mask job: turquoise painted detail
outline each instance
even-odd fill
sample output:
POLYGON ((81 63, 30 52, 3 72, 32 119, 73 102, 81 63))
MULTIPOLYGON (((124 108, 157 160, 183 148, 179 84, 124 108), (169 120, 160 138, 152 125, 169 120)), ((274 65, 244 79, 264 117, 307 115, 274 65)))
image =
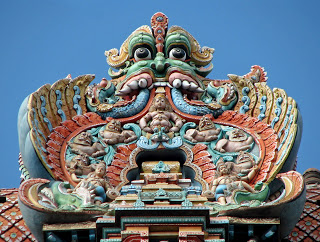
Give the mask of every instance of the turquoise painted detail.
MULTIPOLYGON (((125 224, 144 224, 161 223, 159 224, 168 223, 180 223, 178 224, 185 223, 199 223, 203 224, 205 230, 206 228, 206 218, 204 217, 189 217, 186 216, 182 217, 125 217, 121 219, 121 227, 122 231, 125 227, 125 224)), ((175 210, 177 209, 173 209, 171 210, 175 210)))
POLYGON ((147 104, 149 99, 150 93, 151 92, 147 89, 142 89, 136 98, 134 102, 122 107, 113 107, 111 111, 104 113, 100 112, 96 112, 104 119, 107 117, 120 118, 124 118, 133 116, 137 114, 143 110, 147 104))
POLYGON ((132 130, 138 138, 139 137, 140 137, 142 133, 141 128, 140 129, 139 125, 132 123, 128 123, 124 125, 123 128, 123 129, 128 130, 132 130))
POLYGON ((138 191, 138 198, 134 204, 132 205, 135 207, 144 207, 145 205, 143 201, 142 203, 141 196, 141 191, 138 191))
POLYGON ((82 114, 82 110, 79 104, 79 102, 81 99, 80 93, 80 89, 79 87, 75 85, 73 88, 73 89, 75 92, 75 94, 73 98, 73 105, 74 103, 73 107, 77 114, 77 115, 81 115, 82 114))
POLYGON ((40 96, 41 104, 41 109, 40 107, 41 113, 43 117, 44 122, 46 123, 49 130, 51 132, 53 131, 53 127, 49 119, 46 117, 47 111, 45 107, 46 105, 46 101, 44 97, 45 96, 40 96))
POLYGON ((58 110, 59 111, 57 111, 59 115, 61 118, 62 122, 66 120, 67 119, 65 114, 63 110, 62 109, 62 104, 63 104, 61 99, 62 95, 60 91, 61 90, 57 90, 55 91, 57 98, 56 105, 58 110))
MULTIPOLYGON (((280 144, 278 148, 279 151, 287 140, 287 138, 289 134, 290 129, 293 122, 293 115, 290 115, 290 121, 288 127, 285 131, 284 136, 281 143, 280 144)), ((288 144, 290 143, 289 141, 288 144)))
POLYGON ((209 84, 204 94, 202 95, 201 100, 207 104, 214 102, 216 102, 220 105, 221 105, 223 111, 230 110, 233 108, 237 101, 238 100, 237 95, 233 95, 235 96, 230 100, 228 105, 222 105, 224 104, 219 101, 224 98, 227 92, 227 87, 223 85, 216 87, 209 83, 209 84))
POLYGON ((185 191, 182 192, 183 198, 183 202, 181 204, 182 207, 192 207, 193 205, 191 201, 187 199, 187 192, 185 191))
POLYGON ((165 143, 167 142, 162 142, 162 144, 165 148, 170 149, 176 149, 180 147, 180 145, 181 147, 183 143, 181 137, 177 136, 177 137, 172 138, 174 139, 169 140, 169 142, 165 143))
POLYGON ((283 99, 284 98, 281 97, 277 98, 276 104, 277 108, 275 110, 276 117, 272 120, 271 125, 271 126, 273 129, 275 125, 279 120, 279 118, 282 112, 281 105, 283 101, 283 99))
POLYGON ((159 197, 162 196, 166 196, 167 195, 166 191, 161 188, 159 188, 155 195, 159 197))
POLYGON ((175 106, 182 112, 189 114, 198 116, 202 116, 207 114, 211 114, 216 118, 223 113, 223 109, 222 108, 215 110, 207 108, 209 107, 203 106, 194 106, 187 103, 184 99, 182 94, 178 89, 174 88, 172 88, 171 93, 172 99, 175 106))
MULTIPOLYGON (((116 155, 115 147, 111 145, 106 145, 100 135, 99 132, 102 128, 103 130, 105 126, 102 126, 94 128, 85 131, 91 133, 93 143, 98 142, 103 146, 106 153, 105 155, 93 158, 94 157, 89 156, 90 164, 94 164, 99 163, 102 159, 108 167, 111 163, 114 158, 115 153, 116 155)), ((129 123, 123 126, 127 129, 133 129, 137 136, 141 131, 139 133, 140 128, 138 125, 129 123)), ((78 155, 72 152, 71 153, 71 149, 69 146, 66 151, 66 160, 72 160, 72 158, 78 155)), ((119 143, 121 144, 117 144, 117 145, 121 145, 124 143, 119 143)), ((70 141, 73 142, 73 139, 70 141)))
POLYGON ((244 105, 240 107, 240 113, 244 113, 242 114, 246 113, 249 109, 249 106, 251 101, 248 95, 248 94, 250 91, 251 90, 247 87, 244 87, 242 90, 242 92, 243 96, 241 101, 245 104, 244 105))
POLYGON ((170 167, 162 161, 160 160, 155 166, 152 170, 152 173, 169 173, 170 171, 170 167))
POLYGON ((194 143, 184 138, 184 134, 185 135, 187 130, 190 129, 195 129, 197 126, 197 124, 193 122, 188 122, 186 123, 181 127, 180 132, 180 137, 182 137, 184 143, 185 142, 186 142, 190 144, 194 145, 194 143))
POLYGON ((239 191, 235 192, 234 199, 234 200, 237 204, 241 204, 245 202, 247 203, 251 201, 257 201, 261 202, 265 201, 269 194, 270 190, 267 184, 264 188, 262 182, 258 182, 255 186, 255 190, 259 192, 255 193, 254 193, 239 191), (263 190, 262 188, 263 186, 263 190))
MULTIPOLYGON (((51 166, 47 163, 46 158, 43 154, 43 153, 47 153, 47 150, 42 145, 42 143, 39 137, 42 136, 45 141, 46 141, 46 137, 44 135, 40 130, 39 127, 39 123, 37 119, 35 118, 34 119, 32 122, 33 130, 37 133, 36 138, 34 141, 36 145, 39 149, 39 151, 41 151, 40 155, 42 160, 46 165, 48 168, 52 169, 52 166, 51 166)), ((34 118, 35 116, 36 118, 36 113, 34 107, 32 110, 34 113, 34 118)))
POLYGON ((291 111, 292 109, 292 105, 289 105, 288 108, 285 119, 283 125, 282 129, 279 131, 278 137, 280 138, 282 134, 285 129, 285 127, 286 127, 289 120, 291 111))
MULTIPOLYGON (((182 202, 184 199, 182 192, 176 191, 178 192, 169 192, 171 191, 166 192, 163 190, 166 197, 164 197, 170 201, 178 201, 182 202)), ((141 193, 141 197, 142 201, 154 201, 159 193, 158 191, 156 192, 143 192, 141 193)))
POLYGON ((146 137, 142 136, 141 136, 139 140, 137 142, 137 146, 146 150, 152 150, 157 149, 160 144, 159 142, 152 144, 151 140, 148 140, 146 137))
POLYGON ((154 134, 148 140, 146 137, 142 136, 140 138, 137 142, 138 147, 142 148, 146 150, 153 150, 158 148, 161 143, 165 148, 170 149, 176 149, 180 147, 183 143, 182 139, 178 136, 171 139, 168 136, 164 131, 166 129, 162 126, 160 132, 158 128, 154 128, 154 134))
POLYGON ((189 200, 186 198, 185 199, 181 204, 182 207, 192 207, 193 205, 193 203, 189 200))
POLYGON ((285 154, 286 154, 290 144, 292 141, 293 137, 292 133, 289 138, 289 142, 287 144, 285 149, 282 153, 279 160, 278 160, 276 164, 277 166, 280 162, 281 161, 282 161, 285 154))
POLYGON ((267 96, 262 96, 260 102, 261 104, 259 108, 260 112, 259 116, 258 114, 258 119, 261 120, 263 120, 265 117, 265 112, 267 107, 266 106, 267 96))
POLYGON ((108 166, 111 164, 115 154, 116 154, 116 153, 115 149, 111 146, 107 146, 104 150, 105 150, 106 154, 103 159, 107 167, 108 166))

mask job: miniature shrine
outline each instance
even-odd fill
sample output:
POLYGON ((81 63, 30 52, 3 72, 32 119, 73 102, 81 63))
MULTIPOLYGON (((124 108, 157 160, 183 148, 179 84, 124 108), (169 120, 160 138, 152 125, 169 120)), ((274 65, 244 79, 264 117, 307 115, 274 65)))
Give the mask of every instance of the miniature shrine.
POLYGON ((53 84, 46 84, 26 98, 20 108, 18 117, 20 156, 20 165, 24 179, 18 190, 19 205, 24 221, 37 241, 194 241, 278 241, 289 235, 299 219, 305 205, 306 191, 303 176, 294 170, 302 129, 302 121, 296 102, 281 89, 268 87, 266 73, 262 67, 254 65, 248 74, 240 75, 229 74, 226 80, 213 80, 206 77, 213 69, 212 61, 214 49, 201 46, 189 32, 178 26, 169 26, 167 16, 159 12, 151 17, 151 27, 146 25, 138 28, 124 41, 119 50, 113 49, 105 52, 109 69, 110 81, 104 78, 98 83, 92 83, 95 75, 84 75, 74 78, 69 75, 53 84))

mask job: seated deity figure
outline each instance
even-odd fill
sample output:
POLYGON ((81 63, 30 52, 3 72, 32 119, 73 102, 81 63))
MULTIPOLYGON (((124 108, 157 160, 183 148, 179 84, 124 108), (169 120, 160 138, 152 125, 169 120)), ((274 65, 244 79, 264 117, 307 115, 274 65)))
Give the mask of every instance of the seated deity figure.
POLYGON ((153 133, 155 129, 160 130, 163 126, 165 134, 166 133, 171 132, 178 132, 182 126, 183 124, 183 120, 177 115, 173 112, 171 107, 167 99, 164 94, 157 94, 154 100, 153 101, 148 113, 140 120, 140 128, 146 132, 153 133), (149 123, 147 122, 152 121, 149 123))
POLYGON ((105 202, 107 197, 106 193, 108 189, 108 185, 106 179, 106 166, 104 162, 100 162, 102 163, 97 164, 95 171, 92 172, 88 174, 86 178, 80 181, 76 187, 75 186, 74 192, 77 193, 77 189, 84 187, 88 188, 93 187, 95 196, 94 198, 94 202, 97 206, 105 202))
POLYGON ((237 152, 246 150, 250 148, 252 143, 254 142, 254 140, 251 136, 247 136, 245 132, 239 129, 234 129, 225 133, 229 136, 228 138, 220 139, 217 143, 214 149, 222 153, 229 152, 237 152))
POLYGON ((103 145, 97 142, 93 143, 92 137, 91 133, 84 131, 83 131, 74 138, 73 142, 68 141, 68 145, 71 147, 71 151, 76 154, 81 155, 85 154, 92 157, 97 157, 105 155, 106 153, 104 149, 103 145))
POLYGON ((135 133, 131 130, 122 130, 120 121, 113 119, 106 125, 106 126, 104 130, 100 131, 100 134, 106 144, 110 144, 111 145, 119 143, 128 143, 137 139, 137 137, 135 133))
POLYGON ((215 127, 215 125, 211 119, 212 115, 204 115, 200 120, 198 129, 189 129, 184 136, 184 138, 194 143, 199 142, 209 142, 217 139, 221 129, 215 127))
POLYGON ((256 166, 252 169, 252 173, 250 173, 246 176, 240 177, 235 170, 233 162, 225 162, 221 159, 220 159, 217 164, 217 169, 216 178, 212 181, 212 185, 211 189, 214 194, 215 194, 215 198, 219 203, 224 205, 228 203, 227 202, 225 193, 226 189, 227 191, 228 185, 234 185, 240 187, 245 190, 249 192, 255 193, 255 190, 245 181, 249 181, 251 179, 247 177, 250 175, 251 178, 252 177, 256 174, 257 170, 256 166))

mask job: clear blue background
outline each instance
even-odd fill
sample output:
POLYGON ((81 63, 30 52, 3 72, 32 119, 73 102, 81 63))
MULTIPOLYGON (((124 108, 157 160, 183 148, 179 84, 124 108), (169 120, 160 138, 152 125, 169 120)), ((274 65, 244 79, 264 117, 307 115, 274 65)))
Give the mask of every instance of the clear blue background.
POLYGON ((215 67, 209 78, 216 79, 227 79, 227 74, 243 75, 249 72, 252 65, 261 65, 268 73, 268 83, 271 88, 277 87, 285 89, 288 95, 296 100, 300 108, 304 122, 303 136, 298 157, 298 170, 301 174, 309 167, 320 168, 318 155, 320 131, 319 126, 319 109, 318 105, 320 81, 319 71, 320 41, 319 0, 307 1, 244 0, 222 1, 106 1, 99 0, 85 1, 75 0, 61 1, 56 0, 38 1, 9 1, 1 0, 0 5, 0 44, 1 126, 0 157, 1 167, 0 188, 18 187, 20 182, 18 166, 18 157, 19 153, 16 122, 19 106, 25 97, 47 83, 52 83, 71 74, 73 78, 83 74, 96 74, 96 83, 103 77, 110 79, 107 74, 108 68, 103 51, 113 48, 119 48, 123 42, 134 30, 142 25, 150 25, 150 18, 156 12, 161 11, 169 17, 169 25, 179 25, 191 33, 201 45, 215 48, 213 63, 215 67))

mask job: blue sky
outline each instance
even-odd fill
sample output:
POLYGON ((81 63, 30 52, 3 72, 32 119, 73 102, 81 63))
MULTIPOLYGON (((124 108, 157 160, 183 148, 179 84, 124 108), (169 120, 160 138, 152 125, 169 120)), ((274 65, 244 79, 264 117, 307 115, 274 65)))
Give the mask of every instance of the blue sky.
POLYGON ((303 136, 298 155, 298 172, 303 173, 307 168, 314 167, 320 169, 320 161, 318 157, 320 130, 317 124, 319 119, 318 102, 320 83, 318 75, 320 50, 320 18, 318 12, 320 8, 320 0, 298 1, 294 0, 280 1, 269 0, 265 1, 242 0, 224 1, 220 0, 208 1, 135 1, 104 1, 100 0, 90 1, 75 0, 61 1, 54 0, 40 1, 0 1, 0 55, 2 116, 0 123, 2 137, 0 143, 2 174, 0 180, 0 188, 10 188, 19 186, 18 156, 19 152, 16 123, 19 106, 25 97, 47 83, 52 83, 70 74, 74 77, 84 74, 96 74, 95 82, 99 82, 104 77, 110 79, 107 74, 108 66, 105 60, 104 51, 113 48, 119 48, 131 32, 142 25, 150 25, 150 18, 156 12, 161 11, 169 17, 169 25, 179 25, 191 33, 201 45, 215 48, 213 63, 214 67, 209 79, 227 79, 227 74, 243 75, 249 72, 252 65, 261 65, 268 73, 268 83, 271 88, 278 87, 286 90, 287 94, 297 101, 304 120, 303 136))

